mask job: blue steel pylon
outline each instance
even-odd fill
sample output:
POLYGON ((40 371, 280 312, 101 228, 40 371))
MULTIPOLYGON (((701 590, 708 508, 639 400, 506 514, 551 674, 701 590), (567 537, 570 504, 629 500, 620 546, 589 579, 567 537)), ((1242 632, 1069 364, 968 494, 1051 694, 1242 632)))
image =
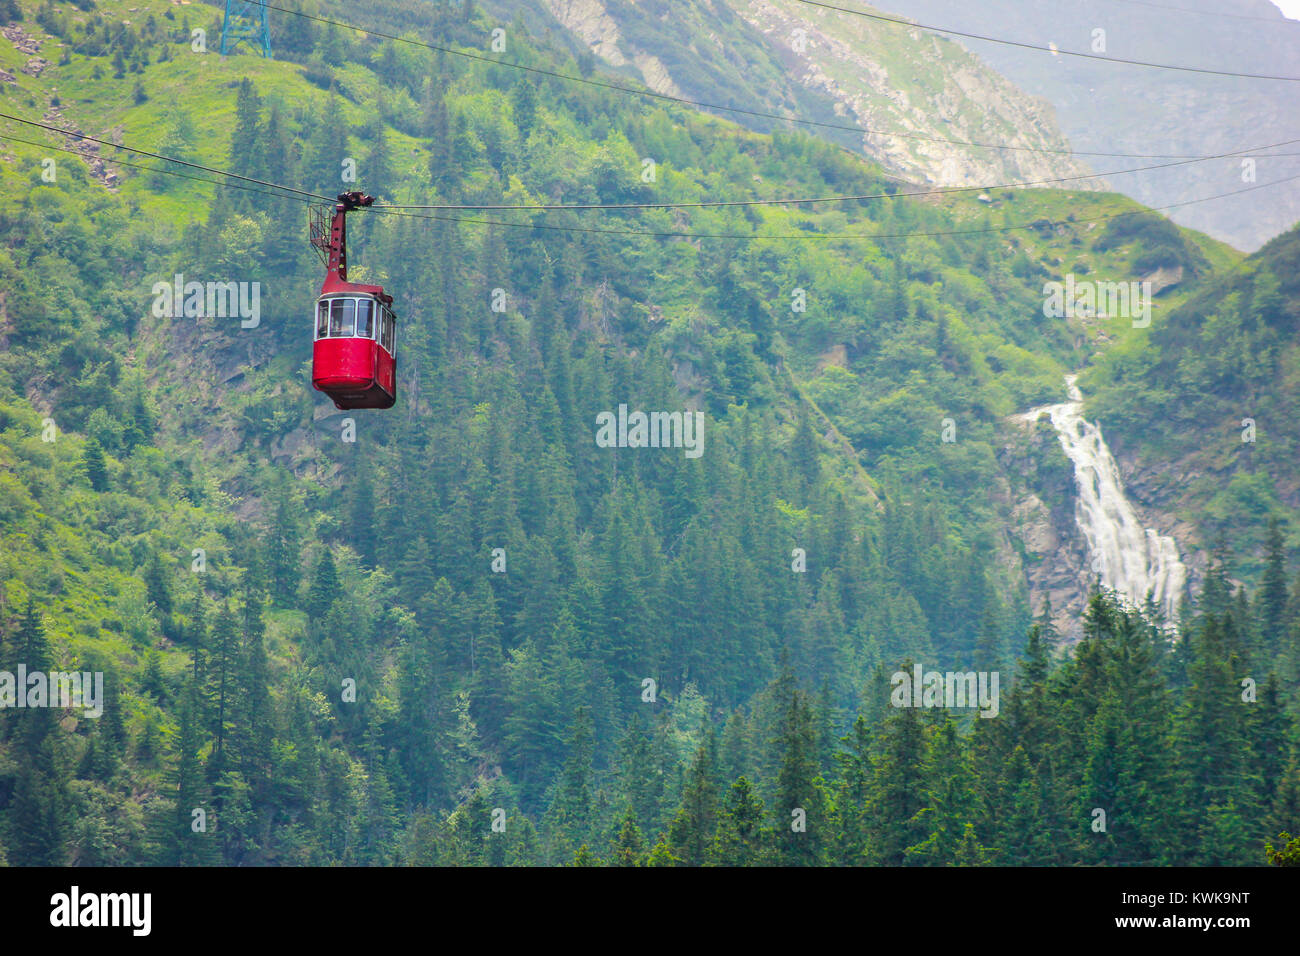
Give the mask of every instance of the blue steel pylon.
POLYGON ((239 43, 246 43, 268 58, 272 58, 269 28, 268 11, 262 0, 226 0, 225 16, 223 21, 220 51, 221 56, 233 52, 239 43))

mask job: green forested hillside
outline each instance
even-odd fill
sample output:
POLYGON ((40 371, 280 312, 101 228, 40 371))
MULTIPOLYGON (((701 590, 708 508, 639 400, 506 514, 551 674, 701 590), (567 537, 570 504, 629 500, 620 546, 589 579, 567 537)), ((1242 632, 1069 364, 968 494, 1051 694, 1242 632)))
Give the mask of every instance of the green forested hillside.
POLYGON ((1300 229, 1279 236, 1201 292, 1105 354, 1088 382, 1098 391, 1090 408, 1110 422, 1122 447, 1146 459, 1170 462, 1169 472, 1182 473, 1176 492, 1206 541, 1229 540, 1242 555, 1234 570, 1248 580, 1260 581, 1268 522, 1279 520, 1288 549, 1295 548, 1300 489, 1296 464, 1300 449, 1300 349, 1296 348, 1300 319, 1300 229))
MULTIPOLYGON (((1110 343, 1106 329, 1043 320, 1042 283, 1068 269, 1127 279, 1169 245, 1093 241, 1131 202, 1118 196, 1050 191, 620 213, 372 210, 352 216, 352 278, 383 283, 396 297, 400 394, 393 411, 340 413, 309 386, 310 313, 322 271, 306 240, 306 206, 289 194, 214 186, 162 173, 164 162, 127 153, 115 179, 63 151, 69 140, 0 117, 0 409, 0 624, 4 665, 105 671, 105 716, 0 709, 0 856, 10 863, 1259 863, 1282 832, 1300 833, 1300 788, 1293 723, 1300 608, 1277 540, 1258 594, 1232 590, 1222 554, 1179 641, 1097 594, 1077 651, 1031 623, 1022 582, 998 560, 1000 532, 989 501, 998 420, 1057 394, 1061 376, 1110 343), (998 719, 890 706, 890 673, 915 661, 928 670, 999 670, 1004 691, 998 719), (704 451, 598 448, 595 416, 618 408, 703 411, 704 451), (175 277, 260 283, 261 319, 157 317, 153 287, 175 277), (1257 703, 1242 701, 1242 677, 1259 683, 1257 703)), ((216 49, 217 7, 81 2, 0 10, 41 47, 37 55, 0 41, 0 112, 323 195, 360 185, 386 201, 419 204, 625 203, 884 194, 900 188, 837 147, 796 133, 758 134, 685 109, 484 62, 492 28, 508 30, 502 61, 580 77, 590 67, 517 24, 498 25, 469 6, 373 4, 365 25, 477 54, 472 60, 302 21, 276 23, 276 61, 193 52, 193 27, 216 49)), ((1178 231, 1188 273, 1158 310, 1211 297, 1238 257, 1221 245, 1178 231)))

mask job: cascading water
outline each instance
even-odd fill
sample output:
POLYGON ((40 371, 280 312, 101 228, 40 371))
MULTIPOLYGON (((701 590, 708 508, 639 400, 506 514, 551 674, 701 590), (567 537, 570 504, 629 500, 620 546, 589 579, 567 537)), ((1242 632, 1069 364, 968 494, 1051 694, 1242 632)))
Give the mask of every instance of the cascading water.
POLYGON ((1066 376, 1068 402, 1035 408, 1021 417, 1032 424, 1046 412, 1057 432, 1066 455, 1074 465, 1078 494, 1075 518, 1087 541, 1093 571, 1099 575, 1103 586, 1116 591, 1132 604, 1143 605, 1149 592, 1167 620, 1173 622, 1186 580, 1186 569, 1180 559, 1174 538, 1142 526, 1124 493, 1118 467, 1104 441, 1100 427, 1082 418, 1082 396, 1075 384, 1077 376, 1066 376))

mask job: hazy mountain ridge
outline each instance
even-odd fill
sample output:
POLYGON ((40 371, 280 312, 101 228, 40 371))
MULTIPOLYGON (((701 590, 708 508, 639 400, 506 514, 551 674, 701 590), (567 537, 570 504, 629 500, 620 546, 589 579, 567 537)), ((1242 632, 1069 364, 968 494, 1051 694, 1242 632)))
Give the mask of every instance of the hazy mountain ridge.
MULTIPOLYGON (((976 185, 1084 175, 1090 168, 1066 155, 955 146, 942 140, 959 140, 1067 151, 1069 146, 1057 126, 1049 104, 1026 95, 956 45, 914 31, 901 34, 865 20, 841 17, 787 0, 714 0, 685 4, 621 0, 544 0, 546 9, 583 44, 611 65, 637 70, 651 88, 674 95, 842 125, 862 125, 864 133, 814 127, 805 130, 854 148, 908 179, 950 185, 976 185), (710 62, 731 62, 737 71, 719 75, 705 69, 710 62)), ((762 131, 783 126, 779 122, 736 114, 723 115, 762 131)), ((1089 188, 1101 181, 1079 180, 1071 188, 1089 188)))
MULTIPOLYGON (((1067 154, 1069 147, 1047 102, 1026 95, 960 47, 919 31, 902 32, 867 19, 845 17, 791 0, 731 0, 742 14, 787 55, 802 81, 835 97, 865 129, 862 152, 913 179, 945 185, 972 185, 1010 181, 1034 181, 1087 174, 1089 167, 1069 156, 1031 150, 1059 150, 1067 154), (1029 148, 1001 150, 955 145, 943 139, 1029 148)), ((1100 181, 1078 180, 1070 188, 1102 187, 1100 181)))
MULTIPOLYGON (((1300 138, 1297 83, 1207 75, 1061 56, 976 40, 953 38, 1029 93, 1049 100, 1072 147, 1079 150, 1200 156, 1215 155, 1300 138)), ((887 0, 883 9, 923 23, 1063 49, 1092 52, 1097 30, 1104 30, 1104 55, 1225 71, 1300 76, 1300 21, 1287 20, 1268 0, 1177 0, 1186 11, 1107 0, 1070 4, 1041 0, 995 0, 967 5, 935 0, 887 0)), ((1219 200, 1169 209, 1171 219, 1226 240, 1243 250, 1252 251, 1300 220, 1300 181, 1219 200)), ((1112 177, 1112 185, 1148 205, 1160 207, 1243 188, 1242 156, 1112 177)), ((1300 174, 1300 157, 1266 158, 1267 151, 1256 154, 1255 181, 1262 183, 1300 174)), ((1092 162, 1136 167, 1170 160, 1097 160, 1092 162)), ((1300 153, 1296 143, 1273 152, 1300 153)))
MULTIPOLYGON (((1250 251, 1300 220, 1300 181, 1205 203, 1176 205, 1300 174, 1300 144, 1132 173, 1122 171, 1300 139, 1300 110, 1295 109, 1297 84, 1175 71, 1063 56, 898 26, 789 0, 718 0, 674 5, 652 0, 534 0, 556 16, 577 41, 612 63, 637 72, 655 89, 770 112, 790 111, 814 120, 846 122, 881 131, 860 136, 810 127, 810 131, 858 149, 909 179, 955 185, 1035 180, 1110 172, 1109 185, 1155 208, 1168 207, 1172 219, 1250 251), (1151 159, 990 150, 944 144, 910 136, 1101 153, 1153 155, 1151 159), (701 63, 728 60, 745 65, 744 76, 712 75, 704 82, 701 63), (800 87, 818 95, 795 109, 800 87)), ((1109 0, 1066 5, 1046 0, 995 0, 977 5, 955 5, 943 0, 895 0, 879 7, 844 5, 973 33, 1115 57, 1247 73, 1300 74, 1300 21, 1287 20, 1268 0, 1231 0, 1224 6, 1201 0, 1180 5, 1187 10, 1109 0)), ((770 122, 736 115, 735 120, 766 131, 770 122)), ((1073 188, 1103 187, 1101 178, 1073 183, 1073 188)))

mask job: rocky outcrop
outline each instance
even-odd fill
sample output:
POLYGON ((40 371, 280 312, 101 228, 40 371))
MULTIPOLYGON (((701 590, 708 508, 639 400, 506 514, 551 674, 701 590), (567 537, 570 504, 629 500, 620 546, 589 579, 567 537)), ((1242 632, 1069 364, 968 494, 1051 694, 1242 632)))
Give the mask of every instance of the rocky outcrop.
MULTIPOLYGON (((821 104, 826 114, 816 121, 864 129, 856 144, 862 152, 909 180, 946 186, 1047 181, 1070 177, 1071 188, 1106 188, 1088 167, 1072 158, 1049 105, 1024 93, 956 44, 913 30, 901 30, 789 0, 711 0, 688 11, 637 3, 613 4, 600 0, 540 0, 555 19, 598 56, 613 66, 636 66, 649 88, 661 93, 735 105, 761 112, 807 114, 796 102, 801 96, 821 104), (698 88, 704 59, 740 74, 735 88, 698 88), (717 20, 734 17, 725 34, 717 20), (992 143, 1004 148, 987 148, 960 143, 992 143)), ((823 126, 822 132, 848 145, 852 133, 823 126)), ((741 114, 730 117, 768 130, 772 123, 741 114)))
POLYGON ((1141 514, 1164 532, 1170 534, 1179 542, 1188 571, 1189 591, 1198 593, 1203 582, 1206 565, 1206 553, 1198 526, 1179 514, 1186 502, 1186 489, 1202 476, 1193 460, 1142 460, 1130 451, 1117 448, 1115 454, 1130 497, 1141 514))
POLYGON ((682 92, 675 82, 667 69, 659 59, 649 53, 637 52, 632 58, 634 63, 640 71, 648 86, 656 92, 674 96, 681 96, 682 92))
POLYGON ((1002 510, 1007 547, 1017 556, 1030 593, 1030 608, 1036 617, 1050 604, 1053 625, 1064 641, 1074 644, 1081 635, 1080 621, 1092 577, 1086 544, 1075 519, 1077 497, 1072 466, 1065 457, 1056 432, 1045 415, 1033 424, 1017 418, 1006 420, 998 459, 1008 483, 995 493, 995 500, 1002 510))
POLYGON ((593 52, 612 65, 620 66, 628 62, 619 47, 620 36, 617 23, 608 13, 600 0, 545 0, 547 8, 558 21, 586 43, 593 52))
POLYGON ((1157 295, 1167 289, 1177 285, 1183 281, 1184 275, 1184 269, 1181 265, 1161 267, 1147 275, 1141 277, 1140 281, 1151 282, 1151 295, 1157 295))
MULTIPOLYGON (((844 106, 843 113, 863 125, 862 151, 911 179, 943 185, 973 185, 1013 180, 1030 181, 1089 175, 1091 169, 1068 156, 1069 146, 1058 129, 1052 107, 1015 87, 960 47, 917 30, 905 30, 787 0, 729 0, 738 12, 783 51, 805 85, 826 91, 844 106), (1028 149, 993 149, 956 145, 950 141, 995 143, 1028 149), (1061 150, 1059 154, 1028 151, 1034 149, 1061 150)), ((1102 180, 1086 178, 1070 184, 1073 189, 1105 188, 1102 180)))
POLYGON ((18 51, 34 57, 40 50, 40 42, 33 36, 26 33, 18 24, 9 24, 0 31, 5 38, 9 40, 18 51))
MULTIPOLYGON (((119 174, 101 158, 99 144, 84 139, 70 138, 69 144, 85 161, 93 178, 111 190, 115 190, 119 184, 119 174)), ((59 106, 51 106, 42 117, 46 123, 80 137, 83 132, 77 125, 66 117, 59 106)), ((120 130, 112 141, 120 142, 120 130)))

